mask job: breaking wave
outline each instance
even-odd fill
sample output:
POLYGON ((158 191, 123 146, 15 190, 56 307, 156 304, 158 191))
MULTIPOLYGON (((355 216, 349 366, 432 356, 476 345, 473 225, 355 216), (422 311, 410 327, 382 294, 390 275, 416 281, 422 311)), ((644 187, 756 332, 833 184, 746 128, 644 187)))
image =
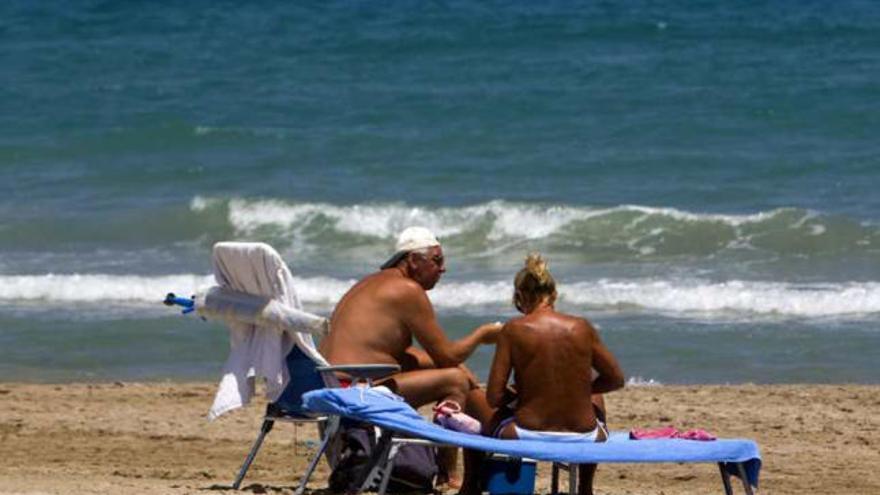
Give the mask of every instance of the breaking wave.
MULTIPOLYGON (((578 282, 559 286, 561 303, 567 307, 591 310, 655 312, 670 315, 695 316, 732 315, 748 316, 775 315, 786 317, 861 317, 880 314, 880 282, 857 283, 798 284, 752 281, 660 280, 646 279, 602 280, 578 282)), ((50 304, 78 303, 143 304, 160 302, 167 292, 189 294, 214 283, 210 275, 184 274, 153 277, 97 274, 65 275, 32 275, 0 276, 0 302, 29 301, 50 304)), ((461 282, 444 280, 429 295, 439 310, 466 310, 474 308, 502 313, 510 312, 510 281, 483 281, 461 282)), ((298 295, 306 305, 329 309, 355 281, 325 277, 295 278, 298 295)))
POLYGON ((553 252, 587 252, 593 258, 614 260, 685 256, 709 256, 724 251, 764 251, 786 255, 836 254, 859 252, 880 253, 880 229, 876 226, 837 216, 796 208, 781 208, 750 214, 726 214, 694 213, 676 209, 633 205, 602 207, 517 203, 498 200, 469 206, 451 207, 414 206, 400 203, 341 205, 268 199, 213 199, 198 196, 191 201, 190 211, 197 215, 222 215, 236 236, 266 238, 295 245, 301 249, 339 248, 343 246, 381 247, 385 249, 397 232, 410 225, 422 225, 431 229, 450 247, 461 253, 477 255, 493 254, 526 243, 553 252))

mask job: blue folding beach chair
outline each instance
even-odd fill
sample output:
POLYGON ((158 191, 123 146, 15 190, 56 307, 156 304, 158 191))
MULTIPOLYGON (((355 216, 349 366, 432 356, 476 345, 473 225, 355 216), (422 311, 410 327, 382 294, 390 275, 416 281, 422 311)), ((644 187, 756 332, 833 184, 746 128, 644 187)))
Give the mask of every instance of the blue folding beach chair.
POLYGON ((371 380, 400 370, 400 366, 383 364, 361 365, 319 366, 295 346, 286 359, 287 368, 290 375, 290 381, 279 399, 267 405, 266 411, 260 432, 246 458, 232 486, 233 489, 238 489, 266 436, 272 429, 276 421, 298 424, 307 423, 317 423, 321 439, 320 444, 300 482, 295 494, 302 494, 321 457, 328 453, 328 463, 334 468, 335 456, 327 450, 334 441, 339 430, 340 420, 339 415, 326 415, 316 414, 303 408, 301 398, 304 393, 330 386, 340 386, 334 372, 343 372, 353 377, 353 381, 363 381, 370 385, 371 380))
MULTIPOLYGON (((313 423, 317 424, 321 439, 318 449, 302 477, 295 493, 300 495, 304 492, 308 482, 322 456, 326 454, 331 468, 335 465, 335 453, 327 452, 339 433, 340 419, 338 415, 317 414, 303 408, 301 399, 304 393, 329 387, 339 387, 339 382, 336 376, 337 371, 352 377, 352 383, 360 383, 371 387, 373 379, 386 376, 400 370, 399 365, 378 364, 323 366, 315 362, 295 345, 286 358, 286 365, 289 376, 288 384, 278 399, 268 404, 259 433, 244 461, 232 485, 232 489, 239 489, 242 482, 269 432, 273 429, 275 422, 284 422, 298 424, 313 423)), ((167 294, 165 304, 183 306, 185 314, 194 311, 194 299, 177 297, 173 294, 167 294)))
POLYGON ((291 380, 279 399, 267 405, 260 431, 231 487, 238 490, 265 438, 273 428, 276 421, 282 421, 296 424, 309 423, 318 423, 323 434, 318 452, 308 468, 301 481, 296 493, 302 493, 321 456, 325 451, 336 430, 338 423, 337 416, 316 415, 302 409, 301 398, 303 393, 325 387, 326 379, 311 360, 298 347, 294 347, 285 360, 291 380))
MULTIPOLYGON (((183 307, 183 314, 196 312, 203 317, 222 320, 246 342, 255 342, 260 337, 247 333, 259 327, 267 331, 267 347, 259 347, 260 353, 272 348, 278 354, 271 368, 277 372, 285 369, 287 381, 283 389, 276 388, 277 398, 268 404, 259 433, 233 483, 233 488, 238 489, 266 437, 277 421, 295 423, 317 423, 321 438, 318 451, 303 476, 296 493, 302 494, 321 457, 326 454, 332 468, 335 457, 330 449, 339 430, 339 417, 317 414, 303 409, 300 398, 305 391, 340 386, 335 373, 342 372, 352 377, 353 381, 371 384, 372 379, 390 374, 400 369, 398 365, 377 364, 329 366, 315 348, 311 334, 326 331, 327 319, 301 311, 292 286, 292 277, 286 264, 272 247, 262 243, 223 242, 215 245, 213 251, 215 275, 218 285, 190 298, 179 297, 172 293, 163 300, 166 305, 183 307), (284 340, 277 336, 288 331, 292 338, 287 340, 291 350, 282 358, 284 340)), ((232 349, 224 379, 220 384, 239 386, 250 377, 248 362, 234 359, 232 349)), ((211 417, 215 417, 247 401, 218 402, 216 398, 211 417)), ((240 343, 239 351, 248 350, 246 345, 240 343)))

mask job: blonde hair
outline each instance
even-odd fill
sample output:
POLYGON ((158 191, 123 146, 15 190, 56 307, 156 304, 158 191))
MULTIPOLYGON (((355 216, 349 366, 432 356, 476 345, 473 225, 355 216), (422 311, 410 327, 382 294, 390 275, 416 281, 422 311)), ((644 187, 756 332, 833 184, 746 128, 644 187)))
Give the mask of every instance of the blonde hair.
POLYGON ((515 291, 514 298, 514 305, 522 311, 546 298, 550 304, 554 303, 557 296, 556 283, 548 268, 547 262, 541 257, 540 253, 532 252, 525 258, 525 266, 516 274, 514 282, 515 291))

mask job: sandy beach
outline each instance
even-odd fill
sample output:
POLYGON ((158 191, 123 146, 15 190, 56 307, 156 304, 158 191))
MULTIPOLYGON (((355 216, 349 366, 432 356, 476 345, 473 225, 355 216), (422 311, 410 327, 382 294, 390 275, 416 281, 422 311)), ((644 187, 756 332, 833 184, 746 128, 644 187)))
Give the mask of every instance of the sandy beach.
MULTIPOLYGON (((211 423, 204 418, 214 392, 212 383, 125 383, 98 384, 1 384, 0 394, 0 493, 130 493, 169 494, 226 491, 258 430, 264 403, 260 401, 211 423)), ((880 493, 880 452, 880 387, 849 385, 737 385, 733 386, 673 386, 631 387, 607 397, 613 430, 672 424, 681 428, 702 427, 724 437, 749 437, 760 443, 763 459, 761 493, 794 494, 809 492, 880 493)), ((716 465, 601 465, 596 484, 598 494, 676 494, 721 492, 716 465)), ((281 424, 270 435, 244 483, 245 493, 292 493, 317 439, 313 427, 281 424)), ((549 491, 549 465, 539 466, 538 493, 549 491)), ((325 491, 327 467, 321 466, 311 486, 316 491, 325 491)))

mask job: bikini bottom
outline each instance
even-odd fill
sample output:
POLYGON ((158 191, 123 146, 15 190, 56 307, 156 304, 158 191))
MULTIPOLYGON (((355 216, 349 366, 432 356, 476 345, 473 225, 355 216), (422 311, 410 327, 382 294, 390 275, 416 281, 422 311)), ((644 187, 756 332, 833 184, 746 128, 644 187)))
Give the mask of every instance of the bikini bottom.
POLYGON ((515 417, 511 417, 503 419, 493 433, 494 437, 500 438, 502 432, 507 425, 512 423, 518 439, 523 440, 548 440, 562 442, 603 442, 609 437, 608 432, 604 423, 597 420, 597 427, 588 432, 571 432, 539 431, 526 429, 518 426, 515 422, 515 417), (600 432, 604 434, 600 436, 600 432))

